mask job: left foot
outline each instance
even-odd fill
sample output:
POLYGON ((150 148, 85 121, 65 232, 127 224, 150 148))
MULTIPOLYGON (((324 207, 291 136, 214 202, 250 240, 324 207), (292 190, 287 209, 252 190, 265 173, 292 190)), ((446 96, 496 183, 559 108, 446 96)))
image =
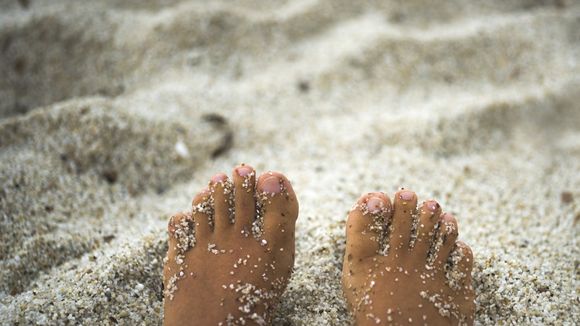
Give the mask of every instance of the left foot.
POLYGON ((475 306, 471 275, 473 260, 471 249, 464 243, 456 240, 458 236, 458 226, 455 218, 447 213, 442 214, 440 205, 434 200, 426 201, 417 208, 417 198, 414 192, 403 190, 396 193, 393 204, 384 193, 370 193, 362 196, 349 214, 347 224, 347 240, 342 275, 343 289, 348 305, 357 325, 473 325, 475 306))
POLYGON ((192 211, 173 215, 169 223, 169 247, 164 270, 165 301, 164 306, 164 325, 263 325, 271 323, 271 311, 286 287, 291 274, 294 260, 294 227, 298 212, 298 202, 289 181, 280 173, 268 172, 261 175, 256 184, 255 171, 249 165, 241 165, 234 169, 232 183, 225 174, 214 175, 207 190, 202 191, 194 198, 192 211))

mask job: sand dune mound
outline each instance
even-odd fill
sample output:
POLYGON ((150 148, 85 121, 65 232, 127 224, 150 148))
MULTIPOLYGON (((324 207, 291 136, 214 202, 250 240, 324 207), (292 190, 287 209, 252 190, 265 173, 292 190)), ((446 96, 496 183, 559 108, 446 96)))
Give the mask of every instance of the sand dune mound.
POLYGON ((342 1, 320 0, 271 1, 251 0, 202 2, 169 0, 80 2, 72 0, 44 1, 0 1, 0 202, 0 324, 160 324, 163 318, 161 273, 167 215, 184 208, 214 172, 228 172, 233 165, 246 161, 260 170, 280 170, 290 177, 300 201, 295 273, 276 314, 275 325, 343 325, 349 323, 339 280, 344 245, 344 220, 348 209, 363 191, 392 192, 401 186, 415 190, 421 199, 435 198, 459 219, 461 238, 474 248, 478 324, 572 324, 580 318, 575 280, 577 267, 580 171, 580 6, 572 1, 448 1, 434 5, 431 1, 342 1))

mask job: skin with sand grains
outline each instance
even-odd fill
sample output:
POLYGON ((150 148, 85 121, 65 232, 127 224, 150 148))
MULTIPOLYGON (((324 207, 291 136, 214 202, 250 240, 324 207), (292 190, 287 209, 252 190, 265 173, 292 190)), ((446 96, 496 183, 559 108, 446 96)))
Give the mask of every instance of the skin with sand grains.
POLYGON ((417 208, 417 196, 412 191, 402 190, 395 194, 393 204, 384 193, 370 193, 362 196, 350 211, 347 222, 347 241, 342 274, 343 290, 356 325, 473 325, 475 305, 471 275, 473 256, 470 247, 457 240, 458 234, 457 220, 449 213, 442 213, 440 205, 434 200, 426 201, 417 208))
MULTIPOLYGON (((286 287, 291 276, 294 260, 294 228, 298 213, 298 202, 289 181, 280 173, 266 172, 256 180, 254 168, 242 164, 234 169, 232 182, 224 173, 213 176, 208 187, 195 196, 191 210, 172 216, 169 223, 169 247, 164 267, 165 325, 271 325, 272 311, 286 287)), ((362 196, 350 212, 347 223, 347 239, 342 278, 344 293, 355 325, 443 325, 472 325, 474 317, 474 292, 471 284, 472 254, 468 246, 458 240, 457 221, 449 214, 442 214, 439 204, 431 199, 417 208, 417 198, 414 192, 403 190, 396 194, 393 204, 384 193, 370 193, 362 196)))
POLYGON ((215 175, 209 183, 209 187, 201 192, 194 198, 191 210, 171 217, 169 224, 169 247, 164 269, 165 325, 267 325, 271 323, 271 311, 285 289, 292 272, 294 257, 294 227, 298 212, 298 202, 289 181, 281 174, 276 172, 266 172, 257 179, 254 169, 245 164, 233 169, 233 182, 224 174, 215 175))

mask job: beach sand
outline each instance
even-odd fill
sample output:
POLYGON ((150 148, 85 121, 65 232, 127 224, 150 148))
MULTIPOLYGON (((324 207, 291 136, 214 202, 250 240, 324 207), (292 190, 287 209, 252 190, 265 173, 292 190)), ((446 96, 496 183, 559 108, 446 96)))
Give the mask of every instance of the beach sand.
POLYGON ((391 194, 402 186, 417 192, 421 201, 433 197, 458 218, 461 237, 475 252, 474 283, 477 295, 476 323, 481 325, 572 324, 580 320, 578 273, 580 201, 580 3, 573 1, 448 1, 435 5, 429 1, 333 1, 329 0, 257 1, 106 0, 98 2, 21 0, 0 2, 0 243, 0 324, 93 324, 156 325, 162 323, 162 262, 167 246, 166 224, 170 214, 187 208, 194 196, 216 171, 229 173, 233 166, 244 161, 260 171, 277 170, 289 176, 300 201, 295 272, 275 316, 275 325, 346 325, 349 320, 340 286, 346 212, 362 192, 381 191, 391 194))

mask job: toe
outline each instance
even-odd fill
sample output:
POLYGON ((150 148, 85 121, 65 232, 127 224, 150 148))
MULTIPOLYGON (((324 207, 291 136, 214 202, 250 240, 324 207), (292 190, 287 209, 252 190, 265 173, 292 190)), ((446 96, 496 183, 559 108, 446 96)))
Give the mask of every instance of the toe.
POLYGON ((191 212, 181 212, 173 215, 170 219, 168 224, 169 238, 169 252, 178 251, 184 252, 192 248, 195 244, 195 236, 194 223, 191 212))
POLYGON ((459 271, 465 275, 467 281, 471 282, 471 275, 473 267, 474 260, 473 259, 473 254, 471 248, 467 244, 462 241, 456 241, 456 246, 454 250, 455 251, 459 252, 459 261, 455 262, 454 263, 459 271))
POLYGON ((194 222, 191 213, 187 212, 188 213, 176 213, 169 219, 168 228, 169 238, 167 255, 163 272, 164 280, 166 281, 179 270, 180 265, 183 264, 184 253, 195 246, 196 240, 194 228, 194 222))
POLYGON ((170 245, 171 245, 171 242, 175 240, 175 235, 176 231, 180 228, 180 226, 183 222, 185 219, 190 218, 191 220, 191 215, 189 215, 183 212, 179 212, 171 216, 168 222, 168 229, 170 245))
POLYGON ((265 172, 259 178, 257 184, 257 191, 258 219, 262 225, 262 231, 261 240, 265 246, 270 247, 275 246, 275 242, 284 241, 284 239, 294 239, 294 232, 295 222, 298 215, 298 202, 292 187, 290 183, 285 176, 280 173, 274 172, 265 172))
POLYGON ((448 257, 455 246, 458 235, 458 227, 457 222, 454 216, 448 213, 444 213, 440 219, 439 230, 436 243, 435 250, 433 251, 436 265, 444 265, 447 261, 448 257))
POLYGON ((450 256, 449 262, 452 266, 446 276, 447 278, 447 283, 453 290, 459 292, 457 297, 466 303, 461 305, 460 306, 460 313, 466 320, 469 325, 473 324, 473 317, 475 312, 474 291, 472 281, 472 271, 474 262, 472 250, 468 245, 461 241, 457 241, 455 246, 450 256))
POLYGON ((417 228, 417 236, 414 242, 414 251, 426 258, 434 238, 435 231, 434 227, 439 222, 439 218, 441 214, 441 208, 438 202, 434 200, 428 200, 421 205, 419 209, 419 222, 417 228))
POLYGON ((168 223, 168 233, 169 237, 168 242, 168 246, 167 259, 164 270, 164 276, 165 278, 177 269, 178 263, 176 259, 179 254, 193 247, 195 243, 194 230, 194 223, 191 214, 180 212, 171 216, 168 223))
POLYGON ((198 242, 203 240, 207 240, 211 234, 212 230, 213 218, 214 213, 213 202, 209 188, 206 188, 196 195, 193 200, 192 205, 192 215, 194 223, 196 241, 198 242))
POLYGON ((390 250, 396 251, 401 249, 408 250, 410 242, 413 223, 417 213, 417 197, 414 192, 406 190, 401 190, 395 194, 394 202, 393 221, 393 230, 390 239, 390 250))
POLYGON ((231 227, 234 220, 234 201, 233 184, 224 173, 220 173, 213 176, 210 183, 210 189, 214 204, 214 232, 218 233, 225 232, 232 229, 231 227))
POLYGON ((387 220, 390 218, 391 210, 391 203, 389 198, 384 194, 375 192, 361 196, 351 211, 348 216, 346 229, 347 233, 346 253, 345 256, 346 261, 359 260, 377 255, 384 245, 385 229, 387 220))
POLYGON ((246 235, 250 235, 251 225, 255 218, 256 209, 255 200, 255 171, 251 166, 242 164, 234 169, 233 173, 235 205, 235 227, 238 232, 241 232, 246 235))

